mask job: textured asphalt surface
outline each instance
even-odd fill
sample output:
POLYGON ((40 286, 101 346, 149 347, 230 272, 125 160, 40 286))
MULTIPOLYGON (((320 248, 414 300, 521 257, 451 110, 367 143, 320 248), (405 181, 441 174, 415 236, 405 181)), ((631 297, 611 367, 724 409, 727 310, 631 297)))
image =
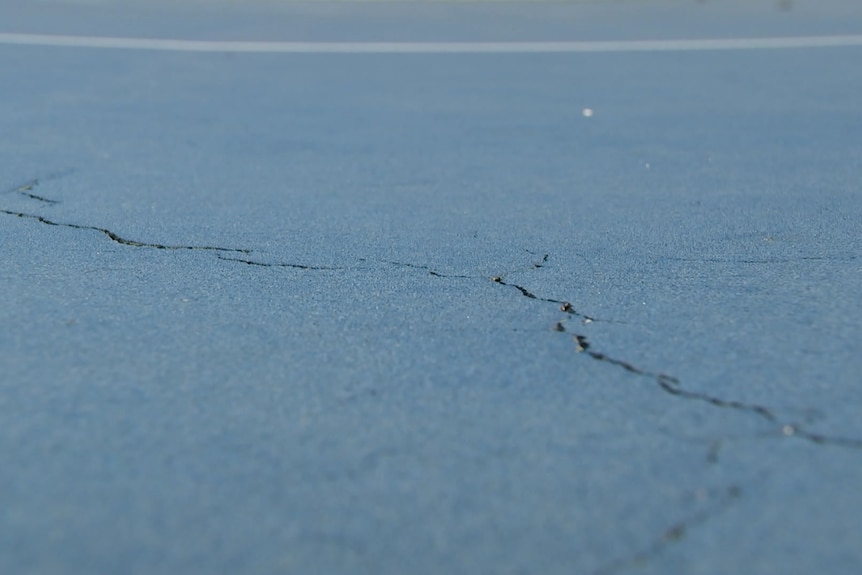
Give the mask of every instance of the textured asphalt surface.
MULTIPOLYGON (((849 574, 862 571, 862 260, 862 47, 584 54, 253 54, 160 52, 0 44, 0 572, 17 574, 120 573, 456 573, 849 574)), ((856 2, 662 2, 550 5, 109 3, 55 2, 0 3, 0 32, 214 40, 395 41, 512 41, 770 37, 861 34, 862 10, 856 2)))

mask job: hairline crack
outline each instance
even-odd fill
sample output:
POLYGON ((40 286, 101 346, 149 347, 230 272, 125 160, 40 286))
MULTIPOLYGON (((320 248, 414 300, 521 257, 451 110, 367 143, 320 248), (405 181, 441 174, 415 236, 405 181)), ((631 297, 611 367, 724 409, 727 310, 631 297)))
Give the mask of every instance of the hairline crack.
POLYGON ((41 215, 4 209, 0 209, 0 213, 20 218, 33 220, 46 225, 69 228, 70 229, 95 231, 101 233, 114 242, 125 246, 166 250, 190 250, 223 252, 242 253, 247 254, 253 252, 248 249, 200 245, 171 245, 138 241, 125 238, 109 229, 97 226, 60 222, 49 219, 41 215))

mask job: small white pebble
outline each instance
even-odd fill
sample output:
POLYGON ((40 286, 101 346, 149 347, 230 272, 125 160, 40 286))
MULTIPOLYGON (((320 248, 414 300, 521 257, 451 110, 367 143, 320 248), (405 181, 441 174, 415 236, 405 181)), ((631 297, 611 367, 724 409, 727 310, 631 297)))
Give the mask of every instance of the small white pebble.
POLYGON ((791 436, 795 434, 795 428, 791 425, 785 425, 782 429, 782 433, 786 436, 791 436))
POLYGON ((593 110, 590 108, 585 108, 581 111, 583 116, 588 118, 593 116, 593 110))

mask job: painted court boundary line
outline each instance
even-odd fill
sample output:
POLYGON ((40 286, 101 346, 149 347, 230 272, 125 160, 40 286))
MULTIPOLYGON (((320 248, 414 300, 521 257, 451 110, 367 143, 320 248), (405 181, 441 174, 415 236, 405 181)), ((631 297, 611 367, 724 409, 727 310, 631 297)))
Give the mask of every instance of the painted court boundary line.
POLYGON ((131 38, 7 33, 0 33, 0 44, 33 46, 171 51, 186 52, 259 53, 407 54, 528 53, 589 53, 697 51, 815 48, 862 46, 862 35, 784 37, 760 38, 600 41, 514 42, 291 42, 207 41, 172 39, 131 38))

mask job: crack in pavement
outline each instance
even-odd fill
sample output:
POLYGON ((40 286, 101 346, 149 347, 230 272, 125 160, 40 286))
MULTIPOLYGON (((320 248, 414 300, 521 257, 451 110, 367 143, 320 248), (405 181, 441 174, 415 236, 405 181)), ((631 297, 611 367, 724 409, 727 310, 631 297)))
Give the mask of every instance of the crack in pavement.
MULTIPOLYGON (((801 424, 787 423, 781 426, 774 410, 764 405, 723 398, 715 395, 683 388, 680 380, 668 374, 649 370, 630 362, 593 349, 587 336, 580 334, 572 334, 576 352, 585 354, 594 360, 616 366, 632 374, 652 379, 663 392, 674 397, 702 402, 718 408, 734 410, 753 415, 781 429, 772 436, 801 439, 817 445, 826 445, 854 449, 862 449, 862 439, 828 435, 810 431, 801 424)), ((640 566, 662 553, 667 547, 681 541, 689 530, 707 523, 734 503, 743 492, 737 485, 728 487, 715 505, 697 511, 678 521, 669 527, 648 546, 630 555, 614 561, 595 571, 595 575, 614 575, 623 571, 640 566)), ((570 303, 552 298, 542 297, 519 285, 506 282, 498 275, 490 279, 498 284, 516 289, 522 296, 531 300, 561 305, 561 311, 571 314, 573 310, 570 303)), ((708 465, 719 464, 719 454, 725 442, 719 439, 711 442, 705 458, 708 465)), ((561 320, 554 324, 552 331, 559 333, 567 333, 566 327, 561 320)), ((580 317, 590 317, 578 313, 580 317)))
MULTIPOLYGON (((348 268, 329 266, 319 266, 293 263, 273 262, 275 263, 257 261, 248 259, 227 257, 221 254, 217 254, 218 259, 225 261, 242 263, 251 266, 274 268, 289 268, 303 270, 328 271, 342 271, 348 268)), ((243 253, 249 253, 249 251, 243 253)))
POLYGON ((40 215, 36 214, 0 209, 0 213, 20 218, 33 220, 46 225, 74 229, 100 232, 114 242, 126 246, 164 250, 192 250, 241 253, 251 253, 251 250, 238 248, 229 248, 214 246, 182 245, 169 245, 156 243, 142 242, 125 238, 106 228, 90 225, 74 224, 55 221, 40 215))
POLYGON ((15 188, 2 192, 5 194, 10 194, 14 193, 48 204, 52 205, 60 203, 58 200, 53 200, 30 192, 39 184, 39 179, 34 179, 15 188))
MULTIPOLYGON (((586 336, 575 334, 576 351, 583 353, 598 361, 605 362, 619 367, 631 373, 653 379, 660 389, 671 396, 703 402, 721 408, 751 413, 770 423, 776 424, 780 421, 773 409, 763 405, 724 398, 703 392, 689 390, 682 387, 679 379, 664 373, 651 371, 637 366, 629 362, 612 357, 604 353, 591 350, 586 336)), ((786 423, 780 426, 780 435, 784 437, 794 437, 818 444, 857 449, 862 449, 862 439, 828 435, 809 431, 800 423, 786 423)))
MULTIPOLYGON (((549 261, 550 254, 546 253, 541 255, 541 260, 532 264, 534 269, 538 269, 543 267, 549 261)), ((540 254, 529 250, 525 250, 529 255, 539 256, 540 254)))
MULTIPOLYGON (((679 398, 702 402, 720 408, 734 410, 752 414, 771 424, 779 424, 779 419, 774 410, 764 405, 724 398, 704 392, 685 389, 678 378, 665 373, 652 371, 638 366, 633 363, 593 349, 591 343, 585 335, 573 334, 577 352, 584 353, 595 360, 613 365, 633 374, 652 379, 664 393, 679 398)), ((862 449, 862 439, 828 435, 809 431, 804 425, 796 423, 785 423, 780 426, 780 436, 799 438, 816 444, 827 445, 856 449, 862 449)), ((574 317, 579 317, 584 325, 596 322, 625 324, 629 322, 597 318, 577 311, 569 301, 540 296, 521 285, 505 281, 502 276, 494 276, 490 279, 497 284, 515 289, 524 297, 536 301, 559 305, 560 311, 574 317)), ((428 265, 388 260, 377 260, 383 263, 399 267, 427 271, 431 276, 443 278, 474 279, 485 277, 476 275, 445 274, 428 265)), ((349 269, 288 263, 269 263, 239 258, 230 258, 218 254, 218 259, 265 267, 282 267, 313 270, 330 270, 349 269)), ((533 264, 534 269, 541 268, 549 259, 549 254, 543 254, 540 261, 533 264)), ((560 321, 554 325, 553 330, 557 332, 567 332, 564 322, 560 321)), ((707 459, 717 459, 717 451, 707 459)), ((359 260, 365 262, 364 257, 359 260)))
MULTIPOLYGON (((651 371, 625 360, 595 350, 585 335, 573 334, 577 352, 584 353, 595 360, 619 367, 630 373, 652 379, 663 392, 674 397, 703 402, 716 407, 751 413, 772 424, 778 424, 779 420, 772 409, 763 405, 724 398, 703 392, 683 388, 679 379, 664 373, 651 371)), ((285 268, 314 271, 342 271, 349 268, 284 262, 265 262, 246 258, 228 257, 223 253, 253 253, 249 249, 194 245, 170 245, 130 240, 104 227, 55 221, 38 214, 0 209, 0 213, 20 218, 36 221, 45 225, 99 232, 116 243, 127 246, 165 250, 185 250, 214 251, 219 260, 258 267, 285 268)), ((780 426, 780 436, 798 438, 819 445, 829 445, 862 450, 862 439, 835 436, 809 431, 803 424, 786 423, 780 426)), ((580 317, 584 325, 597 321, 616 323, 627 323, 618 321, 600 319, 577 311, 569 301, 540 296, 521 285, 505 281, 502 276, 495 276, 490 279, 497 284, 515 289, 524 297, 535 301, 555 304, 570 317, 580 317)), ((430 266, 396 261, 379 260, 389 265, 426 271, 432 276, 442 278, 474 279, 481 276, 446 274, 438 271, 430 266)), ((39 183, 35 179, 9 191, 29 195, 29 190, 39 183)), ((532 263, 534 270, 542 267, 549 261, 549 254, 542 254, 541 261, 532 263)), ((557 322, 553 331, 566 332, 564 322, 557 322)))
MULTIPOLYGON (((446 274, 438 271, 430 266, 389 260, 378 260, 379 262, 403 268, 423 270, 428 272, 432 276, 441 278, 456 279, 476 279, 482 276, 472 275, 446 274)), ((359 261, 365 261, 364 259, 359 261)))
POLYGON ((848 254, 843 255, 813 256, 778 257, 764 258, 685 258, 664 256, 662 259, 669 261, 701 263, 727 263, 750 264, 774 264, 795 263, 812 261, 815 262, 821 261, 826 262, 848 262, 857 260, 859 256, 848 254))
POLYGON ((665 529, 660 536, 647 546, 627 556, 611 562, 594 571, 592 575, 613 575, 630 568, 640 566, 664 552, 666 548, 682 541, 691 530, 708 522, 727 509, 737 501, 742 495, 742 489, 736 485, 731 485, 720 490, 712 505, 698 510, 677 521, 665 529))
MULTIPOLYGON (((708 393, 685 388, 678 377, 642 367, 632 362, 598 350, 586 335, 571 332, 576 352, 585 355, 596 361, 611 365, 637 376, 651 380, 663 393, 676 398, 699 402, 718 408, 746 413, 770 425, 774 437, 802 439, 812 444, 862 450, 862 439, 823 434, 811 431, 803 423, 789 423, 780 419, 775 409, 766 405, 729 399, 708 393)), ((104 227, 60 222, 38 214, 0 209, 0 213, 15 217, 32 220, 45 225, 99 232, 120 245, 167 250, 198 250, 215 252, 219 260, 248 266, 317 271, 342 271, 356 268, 283 262, 269 262, 240 257, 229 257, 227 253, 251 254, 253 250, 212 246, 176 245, 142 242, 125 238, 104 227)), ((646 562, 663 552, 665 548, 682 540, 688 531, 709 521, 740 498, 742 489, 733 485, 722 490, 711 504, 690 514, 671 525, 649 545, 627 557, 613 561, 596 571, 596 575, 611 575, 646 562)), ((577 311, 569 301, 542 296, 519 284, 507 281, 502 275, 489 278, 496 284, 516 291, 523 297, 535 302, 554 304, 567 318, 554 324, 553 332, 569 334, 565 321, 573 317, 580 318, 582 325, 598 322, 625 324, 629 322, 602 319, 577 311)), ((448 274, 428 265, 386 260, 377 260, 382 264, 426 272, 430 276, 439 278, 488 280, 488 276, 448 274)), ((59 202, 33 193, 40 180, 35 179, 3 193, 15 193, 49 205, 59 202)), ((720 438, 710 444, 706 457, 707 464, 717 464, 725 442, 720 438)), ((532 263, 530 269, 542 269, 549 261, 550 255, 525 251, 540 258, 532 263)), ((373 457, 360 467, 377 460, 373 457)), ((366 258, 359 258, 359 262, 366 262, 366 258)))
MULTIPOLYGON (((780 421, 773 409, 763 405, 724 398, 707 393, 683 388, 680 380, 668 374, 649 370, 638 366, 631 362, 594 350, 585 335, 573 334, 577 353, 584 353, 595 360, 614 365, 630 373, 652 379, 663 392, 675 397, 703 402, 716 407, 751 413, 772 424, 776 424, 780 421)), ((854 449, 862 449, 862 439, 830 435, 809 431, 803 424, 793 423, 786 423, 780 426, 780 436, 798 438, 818 445, 829 445, 854 449)), ((596 321, 619 323, 626 323, 610 320, 601 320, 576 312, 570 302, 540 296, 517 284, 507 282, 500 276, 494 276, 490 279, 497 284, 517 289, 525 298, 537 301, 558 304, 563 312, 583 318, 582 323, 586 324, 596 321)), ((557 332, 566 332, 563 322, 557 322, 551 330, 557 332)))
POLYGON ((604 353, 592 350, 591 345, 586 336, 582 335, 574 335, 577 352, 583 353, 596 360, 617 366, 631 373, 653 379, 662 390, 671 395, 705 402, 718 407, 753 413, 770 422, 776 422, 778 417, 767 407, 757 404, 725 399, 705 393, 688 390, 681 387, 681 383, 678 378, 664 373, 651 371, 637 366, 627 361, 612 357, 604 353))
MULTIPOLYGON (((652 379, 663 392, 672 396, 706 403, 716 407, 751 413, 772 424, 776 424, 780 421, 773 409, 763 405, 724 398, 707 393, 683 388, 681 382, 678 378, 665 373, 652 371, 638 366, 633 363, 593 349, 586 335, 573 334, 576 352, 585 354, 595 360, 613 365, 633 374, 652 379)), ((784 437, 792 437, 805 440, 815 444, 835 446, 862 450, 862 439, 823 434, 810 431, 802 424, 794 423, 786 423, 780 426, 780 435, 784 437)), ((596 319, 574 311, 570 303, 551 298, 541 297, 518 285, 504 282, 500 276, 495 276, 490 279, 501 285, 516 288, 525 298, 548 303, 561 304, 561 311, 593 321, 610 321, 596 319)), ((562 322, 557 322, 551 330, 558 332, 567 332, 562 322)))
POLYGON ((581 318, 583 324, 588 324, 594 322, 615 323, 626 324, 623 321, 598 318, 578 312, 570 302, 551 298, 542 297, 538 296, 523 286, 505 281, 502 276, 493 276, 491 280, 501 285, 514 288, 522 294, 526 298, 544 302, 553 303, 560 306, 560 311, 564 312, 572 316, 581 318))
POLYGON ((44 181, 49 181, 59 179, 74 172, 73 168, 56 172, 40 178, 35 178, 20 185, 4 191, 2 194, 18 194, 31 199, 50 205, 55 205, 61 203, 60 201, 51 199, 34 193, 31 191, 38 186, 44 181))

